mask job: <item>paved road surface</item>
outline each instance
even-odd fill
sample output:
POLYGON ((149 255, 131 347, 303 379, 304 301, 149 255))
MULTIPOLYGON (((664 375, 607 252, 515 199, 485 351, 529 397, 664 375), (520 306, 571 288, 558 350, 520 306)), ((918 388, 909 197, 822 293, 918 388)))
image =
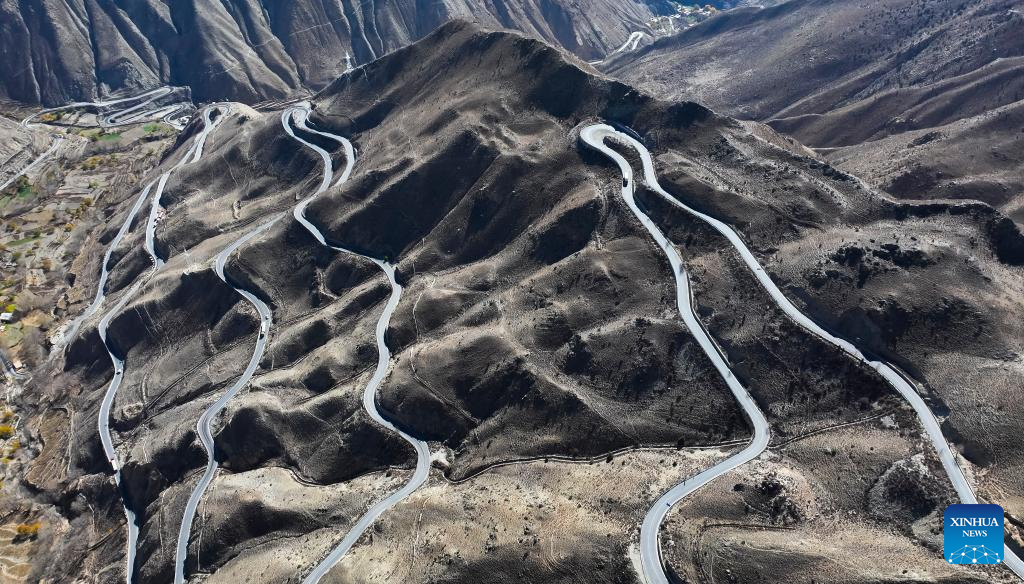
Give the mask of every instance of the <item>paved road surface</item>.
POLYGON ((144 109, 171 93, 173 89, 165 86, 136 95, 115 99, 90 102, 75 102, 60 106, 41 110, 24 119, 21 124, 26 127, 32 124, 34 119, 44 114, 64 111, 69 109, 92 108, 96 109, 99 117, 99 110, 117 105, 134 104, 122 109, 116 110, 98 119, 100 127, 115 127, 138 123, 149 120, 161 119, 180 130, 186 120, 182 117, 175 118, 174 115, 190 107, 191 103, 181 102, 144 109))
MULTIPOLYGON (((124 361, 116 354, 107 337, 108 326, 116 316, 123 311, 128 302, 134 297, 147 278, 139 278, 112 309, 103 316, 96 328, 114 367, 114 375, 102 400, 97 419, 98 429, 103 449, 113 469, 115 482, 119 490, 123 489, 121 478, 121 470, 109 425, 110 411, 124 376, 124 361)), ((106 251, 101 268, 101 276, 94 302, 74 323, 72 335, 76 333, 81 323, 97 311, 105 299, 105 287, 109 274, 109 262, 113 250, 117 248, 127 233, 154 185, 158 185, 153 204, 157 202, 171 172, 186 163, 194 153, 200 153, 206 137, 217 124, 211 123, 208 110, 203 120, 207 123, 202 132, 179 162, 159 179, 148 184, 137 199, 126 220, 106 251)), ((127 519, 127 560, 126 581, 130 584, 133 580, 133 573, 139 528, 134 512, 123 504, 123 508, 127 519)), ((152 246, 152 238, 155 231, 155 213, 151 212, 146 228, 146 248, 154 265, 152 275, 163 265, 152 246)), ((126 499, 122 494, 122 502, 126 499)))
POLYGON ((97 312, 106 298, 106 284, 109 277, 109 263, 114 250, 118 247, 126 235, 154 185, 155 181, 147 185, 139 195, 121 227, 108 247, 101 263, 101 271, 97 286, 97 290, 93 302, 86 308, 84 312, 71 323, 62 336, 61 343, 68 346, 75 338, 82 324, 97 312))
POLYGON ((334 140, 343 145, 346 155, 346 167, 337 184, 344 182, 350 174, 355 158, 354 149, 349 141, 343 137, 312 129, 307 124, 309 110, 307 104, 300 104, 282 114, 282 123, 287 133, 297 140, 320 154, 325 164, 324 178, 318 191, 295 207, 293 215, 320 243, 336 251, 373 261, 384 272, 392 288, 392 292, 378 321, 375 329, 378 358, 377 366, 363 393, 363 407, 377 423, 398 434, 417 451, 417 465, 413 475, 403 487, 372 506, 351 528, 339 544, 303 579, 303 584, 314 584, 320 581, 354 545, 362 535, 382 514, 417 490, 428 479, 430 466, 430 452, 428 444, 407 434, 399 429, 379 412, 376 402, 376 393, 389 371, 391 353, 385 341, 385 335, 391 318, 401 299, 402 289, 395 279, 395 266, 385 261, 360 254, 328 243, 322 232, 305 217, 305 210, 315 197, 326 190, 331 178, 331 162, 329 154, 321 148, 297 136, 289 125, 290 119, 295 119, 300 128, 334 140))
POLYGON ((624 43, 612 52, 607 54, 603 59, 588 62, 588 64, 595 65, 603 62, 613 56, 622 52, 627 52, 636 50, 640 42, 644 38, 645 33, 641 31, 633 31, 624 43))
MULTIPOLYGON (((207 467, 190 495, 179 530, 175 553, 175 584, 185 583, 185 569, 191 532, 198 506, 215 475, 218 465, 216 461, 212 431, 212 423, 233 397, 249 383, 263 355, 272 323, 272 311, 263 301, 248 291, 234 286, 225 276, 224 267, 231 254, 257 236, 267 231, 286 214, 281 213, 245 234, 230 245, 217 256, 215 269, 219 277, 231 286, 257 309, 261 319, 260 332, 253 354, 246 369, 236 382, 212 405, 202 414, 197 424, 197 433, 207 454, 207 467)), ((325 163, 322 182, 317 194, 329 186, 333 171, 329 154, 319 148, 325 163)), ((295 136, 287 122, 294 108, 288 108, 282 115, 282 123, 290 135, 295 136)))
POLYGON ((272 323, 272 311, 263 301, 253 294, 232 284, 226 277, 224 271, 227 260, 240 247, 268 230, 285 215, 281 213, 235 240, 216 257, 215 268, 217 275, 256 308, 260 317, 260 326, 259 333, 253 353, 245 370, 232 386, 200 416, 196 426, 197 434, 207 454, 207 467, 189 497, 179 529, 175 555, 175 582, 179 584, 185 582, 184 569, 192 527, 198 505, 216 473, 218 466, 215 456, 212 423, 233 397, 248 384, 256 370, 263 355, 272 323))
MULTIPOLYGON (((150 183, 140 195, 124 223, 105 253, 101 266, 101 272, 96 294, 93 301, 80 316, 73 320, 64 332, 58 343, 62 345, 68 345, 74 340, 82 324, 97 312, 105 299, 105 288, 108 277, 108 265, 112 252, 124 238, 140 209, 143 202, 154 185, 150 183)), ((204 128, 182 159, 156 182, 158 189, 154 197, 153 205, 157 205, 171 172, 188 163, 198 160, 202 155, 204 146, 209 135, 227 114, 228 108, 216 104, 203 112, 204 128), (211 114, 214 109, 221 114, 215 122, 211 118, 211 114)), ((151 209, 150 220, 147 224, 146 241, 147 250, 153 258, 157 258, 153 249, 156 209, 151 209)), ((158 267, 163 263, 156 259, 158 267)), ((126 100, 117 100, 113 103, 126 100)))
POLYGON ((41 154, 27 166, 12 176, 0 186, 0 191, 4 190, 18 178, 21 176, 26 175, 43 162, 56 151, 64 139, 63 135, 57 134, 53 134, 53 141, 48 149, 41 154))
POLYGON ((753 439, 745 448, 714 466, 677 485, 664 494, 646 514, 641 529, 641 557, 644 577, 648 583, 668 584, 661 564, 658 537, 659 528, 670 508, 677 502, 716 478, 757 457, 767 447, 770 437, 770 428, 765 416, 747 390, 741 385, 732 372, 726 359, 721 353, 696 315, 692 303, 691 290, 681 258, 674 246, 648 216, 641 211, 634 199, 635 183, 631 166, 621 155, 605 145, 604 138, 619 135, 611 126, 593 125, 582 130, 581 138, 585 143, 606 155, 617 163, 623 175, 622 195, 630 209, 662 249, 670 263, 677 286, 677 307, 685 323, 743 408, 754 429, 753 439))
MULTIPOLYGON (((726 224, 687 206, 664 191, 658 182, 651 155, 643 145, 631 136, 604 124, 595 124, 584 129, 580 138, 595 148, 616 159, 628 181, 632 185, 631 171, 626 175, 627 162, 603 144, 606 138, 613 138, 635 149, 641 158, 645 183, 668 202, 707 223, 726 238, 739 253, 743 261, 778 306, 801 327, 838 347, 851 356, 878 371, 912 406, 935 449, 962 503, 978 503, 977 499, 942 432, 938 421, 910 380, 889 363, 868 358, 853 344, 828 332, 800 311, 778 288, 739 235, 726 224)), ((657 506, 671 506, 677 499, 663 497, 649 513, 642 528, 641 554, 645 581, 651 584, 667 584, 667 579, 662 569, 656 541, 658 525, 649 526, 647 519, 658 511, 657 506)), ((1019 578, 1024 579, 1024 564, 1008 546, 1004 548, 1006 564, 1019 578)))
POLYGON ((116 355, 107 338, 107 332, 110 322, 125 306, 129 300, 138 290, 142 282, 140 278, 129 290, 111 311, 104 315, 98 326, 98 333, 107 350, 114 367, 114 375, 102 400, 98 415, 98 428, 103 449, 114 472, 115 484, 121 493, 122 505, 127 521, 127 555, 126 582, 132 584, 139 527, 135 513, 125 503, 121 473, 121 466, 118 461, 109 426, 110 412, 114 399, 123 379, 124 361, 116 355))

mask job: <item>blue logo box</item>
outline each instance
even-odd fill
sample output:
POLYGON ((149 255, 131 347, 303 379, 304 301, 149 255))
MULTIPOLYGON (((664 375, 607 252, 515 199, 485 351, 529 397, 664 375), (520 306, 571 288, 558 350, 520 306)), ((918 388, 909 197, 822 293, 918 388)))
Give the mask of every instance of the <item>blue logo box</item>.
POLYGON ((1004 549, 1003 536, 1004 513, 1001 506, 992 504, 953 504, 946 508, 944 516, 944 556, 948 563, 957 564, 996 564, 1002 562, 1004 549))

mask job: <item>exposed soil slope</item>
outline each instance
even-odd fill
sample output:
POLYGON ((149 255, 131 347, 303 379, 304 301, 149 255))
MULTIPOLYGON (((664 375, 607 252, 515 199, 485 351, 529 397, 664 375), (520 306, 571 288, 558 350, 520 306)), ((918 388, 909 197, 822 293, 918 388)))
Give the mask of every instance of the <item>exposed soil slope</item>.
MULTIPOLYGON (((430 442, 435 462, 426 486, 384 514, 324 581, 480 582, 635 582, 628 551, 647 507, 670 485, 709 465, 749 438, 748 422, 678 316, 671 266, 621 199, 619 170, 577 143, 576 128, 600 118, 634 128, 653 152, 666 190, 739 229, 774 277, 815 319, 907 370, 922 386, 965 455, 983 496, 1021 515, 1022 460, 1014 446, 1024 414, 1015 395, 1024 335, 1018 318, 1024 282, 1024 239, 1014 223, 988 205, 899 203, 811 156, 763 126, 741 123, 690 102, 665 102, 603 77, 540 41, 454 21, 418 42, 339 77, 314 99, 313 126, 350 138, 359 152, 353 175, 308 206, 307 216, 332 243, 395 263, 404 293, 385 336, 394 358, 377 398, 380 410, 407 432, 430 442)), ((249 386, 236 396, 213 426, 221 469, 193 524, 186 573, 209 582, 297 582, 337 543, 365 508, 402 484, 414 462, 412 449, 365 414, 359 399, 377 361, 373 330, 391 287, 371 261, 329 251, 288 215, 238 250, 227 264, 227 279, 264 300, 274 313, 266 351, 249 386)), ((875 535, 919 564, 926 581, 950 573, 926 535, 952 492, 909 407, 877 375, 797 328, 769 304, 719 236, 642 192, 638 198, 681 249, 702 321, 770 420, 774 443, 756 464, 736 470, 739 494, 719 506, 720 489, 692 500, 719 508, 702 514, 742 523, 747 502, 775 524, 818 535, 801 552, 810 564, 829 561, 841 546, 819 535, 837 527, 875 535), (893 512, 865 516, 869 502, 893 512), (773 470, 790 478, 763 484, 773 470)), ((195 434, 195 419, 240 375, 260 333, 254 309, 212 272, 212 258, 249 230, 314 192, 323 179, 319 156, 286 135, 278 112, 261 113, 237 104, 209 139, 203 159, 175 174, 165 190, 156 248, 167 261, 111 324, 109 335, 125 362, 125 378, 112 412, 129 503, 143 522, 136 572, 142 582, 170 582, 175 539, 186 498, 206 461, 195 434)), ((70 411, 71 442, 44 449, 47 470, 68 451, 67 473, 51 477, 59 502, 87 499, 95 506, 59 504, 68 538, 53 541, 38 572, 58 582, 100 571, 120 580, 124 547, 118 502, 96 434, 96 409, 112 372, 92 322, 50 373, 65 381, 41 401, 70 411)), ((148 267, 141 226, 135 226, 117 255, 108 293, 114 303, 148 267)), ((900 578, 889 569, 854 563, 843 574, 850 583, 900 578)), ((738 558, 751 557, 760 541, 731 541, 738 558)), ((345 162, 338 144, 299 132, 331 150, 335 167, 345 162)), ((125 209, 118 207, 102 236, 108 238, 125 209)), ((669 555, 670 568, 684 573, 687 560, 669 555)), ((89 287, 94 276, 82 271, 75 284, 89 287)))

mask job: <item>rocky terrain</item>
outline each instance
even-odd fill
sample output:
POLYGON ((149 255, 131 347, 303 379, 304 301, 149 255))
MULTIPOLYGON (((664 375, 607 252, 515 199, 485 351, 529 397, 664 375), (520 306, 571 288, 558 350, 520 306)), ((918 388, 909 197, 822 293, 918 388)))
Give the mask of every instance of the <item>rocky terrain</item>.
POLYGON ((5 117, 0 117, 0 162, 0 167, 4 172, 0 177, 0 183, 8 186, 17 178, 15 173, 30 165, 32 161, 48 148, 48 142, 44 134, 31 131, 23 127, 12 119, 5 117))
POLYGON ((812 147, 838 166, 904 199, 970 198, 989 202, 1021 223, 1022 138, 1017 117, 1024 94, 1024 14, 1016 1, 909 0, 858 2, 847 0, 796 0, 766 9, 746 8, 723 13, 717 18, 633 52, 620 54, 601 64, 601 69, 660 96, 699 101, 715 110, 741 118, 762 121, 812 147))
MULTIPOLYGON (((527 36, 454 20, 412 44, 342 74, 309 99, 311 132, 277 104, 225 103, 202 109, 179 134, 160 135, 158 152, 124 168, 88 241, 64 263, 69 290, 51 328, 60 331, 91 302, 106 247, 113 245, 104 305, 25 379, 10 382, 22 451, 7 471, 3 496, 21 500, 14 538, 3 553, 20 558, 21 581, 126 581, 128 534, 124 505, 139 527, 131 581, 174 582, 176 542, 184 532, 183 580, 194 582, 301 582, 367 511, 408 483, 422 459, 376 412, 430 449, 426 482, 384 512, 326 574, 322 582, 640 582, 640 521, 663 492, 741 450, 754 433, 752 422, 680 316, 672 264, 624 199, 621 169, 580 140, 581 129, 603 119, 643 141, 669 196, 734 227, 784 293, 817 323, 905 372, 937 417, 978 497, 1005 506, 1008 544, 1020 549, 1024 498, 1020 436, 1024 279, 1024 235, 998 202, 904 200, 872 187, 772 127, 719 114, 696 102, 652 95, 602 75, 567 52, 527 36), (248 379, 212 423, 218 469, 188 524, 181 518, 208 462, 196 423, 238 379, 248 379), (364 391, 378 368, 378 331, 392 354, 368 411, 364 391), (152 215, 133 213, 137 193, 166 175, 152 215), (292 214, 298 203, 315 196, 303 215, 324 237, 321 242, 292 214), (115 456, 101 447, 106 398, 115 456), (395 291, 401 295, 391 320, 379 321, 395 291), (339 137, 351 140, 356 155, 349 159, 339 137), (257 311, 265 303, 271 314, 269 327, 257 311), (222 278, 214 267, 228 249, 222 278), (384 277, 393 264, 397 288, 384 277)), ((941 557, 941 511, 958 497, 913 408, 878 372, 798 325, 774 302, 723 236, 642 184, 634 186, 638 203, 681 255, 699 322, 768 422, 770 437, 766 451, 681 501, 661 528, 665 573, 680 581, 1013 582, 1005 567, 950 567, 941 557)), ((640 174, 636 152, 614 142, 611 146, 640 174)), ((148 145, 141 123, 118 139, 148 145)))
POLYGON ((165 84, 191 87, 198 101, 233 100, 250 103, 284 97, 303 89, 320 89, 351 66, 365 63, 418 39, 452 18, 473 19, 483 24, 519 30, 565 48, 585 59, 598 59, 622 44, 633 31, 645 30, 653 15, 668 10, 668 3, 659 0, 511 1, 464 0, 441 3, 420 3, 404 0, 374 3, 346 0, 281 2, 232 0, 226 2, 137 0, 1 0, 0 5, 0 36, 5 57, 0 63, 0 96, 24 102, 58 106, 70 101, 89 101, 117 90, 149 88, 165 84))

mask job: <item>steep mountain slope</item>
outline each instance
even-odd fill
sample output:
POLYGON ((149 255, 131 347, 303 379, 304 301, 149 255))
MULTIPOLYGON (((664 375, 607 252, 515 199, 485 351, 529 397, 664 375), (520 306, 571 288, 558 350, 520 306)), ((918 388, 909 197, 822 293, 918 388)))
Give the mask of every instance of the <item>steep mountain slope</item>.
POLYGON ((42 132, 26 128, 6 117, 0 116, 0 185, 6 186, 44 152, 52 140, 42 132))
MULTIPOLYGON (((405 441, 366 412, 363 392, 378 367, 377 329, 391 351, 386 377, 369 401, 398 428, 429 444, 431 467, 425 484, 384 513, 325 577, 323 582, 637 582, 630 551, 644 513, 667 488, 715 464, 750 439, 749 420, 679 314, 673 266, 623 198, 620 170, 578 141, 579 128, 602 119, 632 128, 656 155, 657 172, 673 196, 736 227, 785 293, 816 320, 906 370, 940 414, 980 494, 1021 516, 1024 459, 1015 447, 1024 407, 1015 395, 1024 335, 1018 318, 1024 286, 1024 238, 1014 224, 985 204, 899 203, 810 156, 763 126, 737 122, 691 102, 662 101, 604 77, 540 41, 453 21, 416 43, 340 76, 312 100, 312 126, 351 139, 359 155, 349 161, 339 141, 299 128, 293 116, 227 105, 201 159, 172 175, 160 200, 155 249, 168 263, 153 271, 146 249, 146 221, 126 221, 131 201, 117 205, 89 248, 93 256, 123 224, 129 232, 113 257, 107 308, 125 302, 109 322, 108 345, 126 365, 110 415, 124 488, 115 490, 95 420, 114 374, 93 318, 39 377, 59 379, 32 405, 36 412, 68 411, 68 440, 41 443, 35 490, 52 494, 52 537, 40 553, 37 578, 68 582, 92 573, 123 581, 125 540, 121 498, 140 520, 136 581, 170 582, 185 505, 206 464, 195 421, 242 376, 255 353, 252 376, 212 424, 219 469, 185 534, 187 578, 208 582, 299 582, 346 535, 366 509, 407 483, 418 460, 405 441), (336 172, 355 162, 347 182, 332 181, 315 151, 290 136, 321 146, 336 172), (325 237, 317 240, 292 212, 324 185, 303 216, 325 237), (254 307, 245 290, 272 312, 268 329, 254 307), (399 293, 391 321, 378 321, 399 293), (227 249, 223 280, 213 268, 227 249), (380 267, 397 270, 393 287, 380 267)), ((638 200, 683 256, 700 322, 771 425, 769 451, 690 498, 701 513, 673 518, 662 537, 678 543, 667 556, 669 571, 726 581, 739 569, 810 581, 843 550, 829 534, 856 533, 877 550, 871 561, 841 561, 843 582, 899 581, 910 557, 920 581, 951 581, 960 575, 934 552, 942 509, 955 495, 911 407, 876 371, 799 327, 776 306, 719 233, 640 186, 638 200), (728 563, 700 564, 705 518, 758 532, 786 529, 779 539, 730 538, 728 563), (777 560, 742 561, 795 539, 806 543, 777 560)), ((163 170, 198 136, 198 120, 181 135, 163 170)), ((93 290, 96 263, 82 263, 75 286, 93 290)), ((1003 582, 1009 572, 991 567, 980 578, 1003 582)))
POLYGON ((966 198, 980 200, 999 208, 1019 224, 1024 224, 1024 171, 1024 100, 936 127, 907 131, 877 140, 824 152, 834 164, 880 186, 896 196, 909 199, 940 198, 966 198))
POLYGON ((1020 221, 1020 201, 1014 201, 1020 181, 1020 136, 1006 127, 992 130, 992 114, 1024 100, 1024 10, 1013 0, 908 0, 857 2, 850 0, 796 0, 772 8, 736 10, 631 54, 621 55, 601 65, 603 69, 659 95, 699 100, 714 109, 744 118, 764 121, 837 161, 844 170, 864 171, 872 160, 896 159, 901 162, 868 172, 874 182, 898 195, 919 198, 979 198, 998 204, 1020 221), (936 130, 927 148, 916 148, 906 143, 936 130), (960 138, 966 132, 976 139, 960 138), (906 138, 884 140, 901 134, 906 138))
POLYGON ((360 2, 348 0, 270 2, 266 0, 140 0, 1 0, 0 9, 0 42, 4 59, 0 60, 0 97, 50 105, 91 99, 118 89, 147 88, 162 84, 191 87, 198 101, 236 100, 250 103, 283 96, 300 87, 320 88, 346 70, 348 55, 352 64, 364 63, 416 40, 451 18, 470 18, 488 25, 517 29, 561 46, 586 59, 598 58, 620 45, 635 30, 644 30, 658 2, 595 0, 581 2, 517 0, 511 2, 483 0, 426 3, 403 0, 360 2))

